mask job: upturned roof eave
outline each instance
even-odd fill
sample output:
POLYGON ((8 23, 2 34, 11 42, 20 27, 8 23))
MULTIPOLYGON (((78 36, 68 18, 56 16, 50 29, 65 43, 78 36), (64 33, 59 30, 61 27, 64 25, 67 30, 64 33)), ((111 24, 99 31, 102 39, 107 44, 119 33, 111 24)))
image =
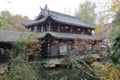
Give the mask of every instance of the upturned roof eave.
POLYGON ((39 24, 46 21, 47 20, 47 16, 46 18, 43 18, 37 21, 25 22, 21 22, 22 25, 26 27, 39 24))
POLYGON ((81 21, 79 22, 78 18, 76 18, 76 17, 64 14, 53 11, 44 9, 41 8, 41 10, 40 14, 36 17, 34 21, 30 22, 26 22, 20 23, 26 27, 33 25, 39 24, 43 22, 49 17, 51 17, 54 21, 61 22, 62 23, 71 25, 76 26, 81 26, 82 27, 94 29, 95 28, 91 26, 86 24, 87 23, 85 23, 81 21), (65 17, 69 18, 71 20, 71 19, 74 20, 74 19, 76 20, 72 22, 72 21, 67 21, 69 20, 65 21, 67 20, 60 20, 60 18, 59 17, 57 18, 56 16, 65 17), (40 16, 45 16, 43 18, 39 20, 40 16), (45 18, 45 20, 42 19, 45 18), (77 19, 77 23, 76 21, 77 19), (38 21, 37 22, 37 20, 38 20, 38 21))
POLYGON ((29 22, 22 22, 21 24, 25 26, 26 27, 39 24, 46 21, 48 17, 52 18, 53 20, 61 23, 75 26, 79 26, 85 28, 83 27, 88 28, 95 29, 92 27, 83 25, 72 23, 66 22, 55 18, 51 16, 49 16, 47 17, 37 21, 29 22))
MULTIPOLYGON (((46 35, 50 35, 54 38, 61 39, 68 39, 66 40, 73 39, 71 40, 77 39, 90 40, 101 41, 105 38, 99 38, 95 36, 93 36, 89 35, 91 36, 87 35, 76 34, 70 33, 66 33, 54 32, 48 31, 46 32, 41 32, 37 34, 37 38, 40 39, 42 39, 46 37, 46 35)), ((29 36, 33 35, 32 32, 24 32, 14 31, 0 30, 0 42, 11 42, 18 41, 25 36, 27 37, 31 37, 29 36)))
POLYGON ((94 27, 87 26, 78 24, 66 22, 55 18, 51 16, 50 16, 53 20, 58 22, 71 25, 75 26, 79 26, 85 28, 83 27, 88 28, 94 29, 94 27))
POLYGON ((90 36, 88 35, 83 35, 70 33, 62 33, 47 31, 49 32, 43 32, 39 33, 37 37, 38 39, 42 39, 46 37, 46 35, 50 35, 54 38, 61 39, 68 39, 66 40, 71 39, 73 40, 78 39, 84 39, 82 40, 86 39, 84 40, 89 40, 102 41, 104 39, 96 37, 91 35, 90 36))

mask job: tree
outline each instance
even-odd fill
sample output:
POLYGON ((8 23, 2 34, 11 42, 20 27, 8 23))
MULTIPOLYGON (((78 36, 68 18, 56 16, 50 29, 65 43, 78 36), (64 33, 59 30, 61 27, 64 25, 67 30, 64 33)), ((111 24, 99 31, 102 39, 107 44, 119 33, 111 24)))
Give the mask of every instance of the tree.
POLYGON ((11 30, 16 29, 12 27, 14 26, 12 26, 10 21, 11 19, 11 14, 7 11, 2 11, 0 17, 0 29, 3 30, 9 30, 7 29, 11 30))
POLYGON ((111 34, 110 38, 112 39, 110 39, 112 44, 111 47, 112 52, 111 50, 112 55, 111 56, 114 62, 120 63, 120 1, 118 0, 119 1, 116 0, 112 6, 114 11, 115 12, 116 12, 114 19, 112 23, 111 31, 110 36, 111 34))
POLYGON ((89 24, 94 24, 95 22, 95 16, 96 18, 95 9, 96 7, 95 3, 89 2, 91 1, 87 1, 84 3, 79 5, 78 11, 76 11, 75 15, 81 19, 82 20, 89 24))
POLYGON ((25 31, 25 29, 20 23, 21 19, 22 20, 26 21, 30 19, 26 16, 22 17, 21 15, 12 15, 7 11, 2 11, 0 17, 0 29, 3 30, 14 30, 21 31, 25 31))
MULTIPOLYGON (((41 44, 42 44, 40 40, 38 43, 36 36, 36 34, 34 33, 32 34, 31 35, 27 37, 21 36, 21 39, 20 37, 19 41, 11 43, 12 47, 13 48, 9 50, 9 54, 11 55, 10 58, 11 58, 7 64, 7 70, 3 76, 3 80, 38 80, 38 74, 36 69, 38 66, 39 65, 35 65, 35 63, 31 63, 30 65, 29 60, 29 56, 32 54, 38 56, 39 56, 39 55, 41 52, 41 44)), ((40 65, 39 66, 39 68, 41 68, 40 65)), ((25 35, 24 33, 23 35, 25 35)), ((42 80, 41 78, 40 80, 42 80)))
POLYGON ((19 31, 24 31, 25 30, 25 26, 24 28, 20 23, 21 20, 23 20, 23 17, 20 15, 15 15, 11 17, 11 24, 15 27, 13 28, 17 28, 15 29, 19 31))

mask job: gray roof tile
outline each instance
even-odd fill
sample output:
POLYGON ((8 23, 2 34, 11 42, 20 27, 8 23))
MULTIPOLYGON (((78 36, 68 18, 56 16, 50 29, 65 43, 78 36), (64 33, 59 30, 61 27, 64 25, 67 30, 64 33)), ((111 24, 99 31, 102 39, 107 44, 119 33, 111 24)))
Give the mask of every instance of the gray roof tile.
POLYGON ((26 36, 30 36, 31 33, 30 32, 26 32, 12 31, 4 30, 0 30, 0 42, 8 42, 17 41, 24 35, 26 36))
MULTIPOLYGON (((43 38, 48 34, 55 38, 62 39, 74 39, 72 40, 76 39, 80 39, 95 40, 104 40, 102 38, 94 37, 96 36, 85 35, 77 34, 69 33, 65 33, 53 32, 49 31, 47 32, 42 32, 38 33, 37 38, 39 39, 43 38)), ((32 32, 26 32, 12 31, 4 30, 0 30, 0 42, 7 42, 18 41, 23 37, 31 36, 32 34, 32 32)))
POLYGON ((104 39, 94 36, 86 35, 76 34, 70 33, 66 33, 52 32, 42 32, 40 33, 39 33, 38 37, 39 39, 43 38, 48 34, 50 34, 52 37, 60 39, 74 39, 72 40, 77 39, 84 39, 87 40, 85 39, 90 40, 100 40, 100 41, 104 39))
POLYGON ((54 20, 58 22, 60 22, 66 24, 77 26, 85 27, 88 28, 92 28, 93 30, 94 27, 90 25, 87 24, 78 18, 76 17, 64 14, 49 10, 43 9, 41 9, 41 12, 34 21, 25 22, 21 22, 21 24, 27 27, 27 26, 34 25, 40 23, 41 23, 47 20, 48 17, 50 17, 54 20))

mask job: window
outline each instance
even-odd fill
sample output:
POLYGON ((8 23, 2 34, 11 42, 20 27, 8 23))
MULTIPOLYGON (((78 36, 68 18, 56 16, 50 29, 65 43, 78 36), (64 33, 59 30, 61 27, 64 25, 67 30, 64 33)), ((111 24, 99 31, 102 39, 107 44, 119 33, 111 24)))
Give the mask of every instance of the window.
POLYGON ((62 55, 66 54, 67 50, 67 44, 65 43, 60 43, 60 55, 62 55))

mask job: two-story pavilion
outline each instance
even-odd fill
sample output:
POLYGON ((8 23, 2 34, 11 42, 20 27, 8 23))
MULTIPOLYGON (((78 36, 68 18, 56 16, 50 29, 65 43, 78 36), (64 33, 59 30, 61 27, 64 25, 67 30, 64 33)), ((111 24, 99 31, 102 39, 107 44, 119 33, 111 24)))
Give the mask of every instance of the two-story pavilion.
POLYGON ((46 8, 42 9, 41 7, 41 11, 39 15, 32 21, 25 22, 23 21, 20 23, 23 25, 28 29, 32 31, 34 31, 38 32, 38 38, 39 40, 43 40, 45 41, 42 46, 42 50, 43 56, 54 56, 63 55, 73 47, 74 41, 76 39, 82 39, 94 41, 100 41, 100 39, 92 36, 92 30, 94 30, 94 27, 91 26, 87 24, 78 18, 76 17, 64 14, 49 10, 46 8))

